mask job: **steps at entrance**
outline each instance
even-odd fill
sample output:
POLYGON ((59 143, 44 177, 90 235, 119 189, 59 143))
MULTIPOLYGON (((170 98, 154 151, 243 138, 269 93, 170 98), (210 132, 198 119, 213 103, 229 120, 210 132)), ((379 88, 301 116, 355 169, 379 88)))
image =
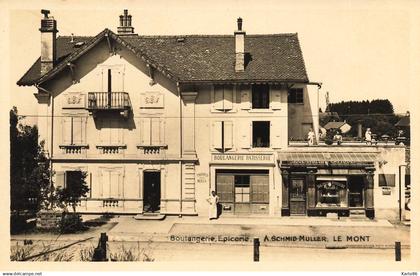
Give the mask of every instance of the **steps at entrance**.
POLYGON ((166 216, 166 215, 158 213, 143 213, 135 216, 133 218, 137 220, 163 220, 166 216))
POLYGON ((350 218, 355 218, 366 219, 366 213, 364 209, 359 209, 361 210, 350 210, 350 218))

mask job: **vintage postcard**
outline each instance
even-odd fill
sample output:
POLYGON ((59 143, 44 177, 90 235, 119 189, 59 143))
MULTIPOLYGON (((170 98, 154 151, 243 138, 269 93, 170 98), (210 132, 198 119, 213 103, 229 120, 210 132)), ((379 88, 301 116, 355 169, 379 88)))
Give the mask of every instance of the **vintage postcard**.
POLYGON ((3 65, 2 69, 3 119, 4 169, 3 193, 2 270, 12 272, 22 271, 105 270, 373 270, 417 273, 419 256, 416 220, 416 129, 415 124, 418 75, 419 4, 413 1, 390 2, 358 1, 202 1, 124 1, 103 3, 99 1, 50 1, 27 3, 2 1, 3 65))

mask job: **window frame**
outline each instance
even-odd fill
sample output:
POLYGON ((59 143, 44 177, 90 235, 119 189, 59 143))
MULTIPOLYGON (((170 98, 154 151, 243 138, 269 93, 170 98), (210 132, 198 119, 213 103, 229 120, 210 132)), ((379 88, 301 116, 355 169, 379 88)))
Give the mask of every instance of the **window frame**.
POLYGON ((251 109, 254 110, 266 110, 270 109, 270 85, 266 84, 252 84, 251 87, 251 109), (263 103, 263 98, 262 93, 266 93, 267 99, 266 98, 266 103, 265 105, 261 104, 263 103), (258 95, 258 104, 254 104, 254 99, 257 97, 256 94, 258 95), (261 91, 262 87, 264 87, 263 91, 261 91))
POLYGON ((270 127, 271 129, 271 122, 269 121, 252 121, 252 148, 256 148, 260 149, 269 148, 271 147, 270 140, 271 137, 270 136, 271 132, 270 127), (268 125, 267 142, 268 143, 262 143, 267 145, 265 146, 256 146, 256 137, 254 136, 254 132, 255 124, 259 124, 265 123, 268 125))
POLYGON ((288 103, 295 104, 303 104, 305 103, 304 98, 304 89, 302 88, 289 88, 288 93, 288 103), (299 98, 298 96, 299 94, 299 98))

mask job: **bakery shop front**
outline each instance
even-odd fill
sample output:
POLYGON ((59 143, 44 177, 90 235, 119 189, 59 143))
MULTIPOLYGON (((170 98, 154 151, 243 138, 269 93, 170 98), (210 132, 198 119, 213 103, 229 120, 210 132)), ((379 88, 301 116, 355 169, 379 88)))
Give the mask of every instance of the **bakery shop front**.
POLYGON ((375 163, 379 154, 371 152, 280 152, 278 155, 278 161, 282 179, 282 197, 281 216, 325 216, 329 213, 335 213, 339 216, 365 216, 369 218, 375 218, 374 199, 374 185, 375 163))

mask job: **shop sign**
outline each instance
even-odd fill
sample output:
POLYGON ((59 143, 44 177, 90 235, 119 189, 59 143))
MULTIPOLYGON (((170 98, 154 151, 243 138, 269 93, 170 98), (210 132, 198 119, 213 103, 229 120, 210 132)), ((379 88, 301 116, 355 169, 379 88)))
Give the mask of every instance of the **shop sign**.
POLYGON ((197 183, 204 184, 208 182, 208 173, 198 173, 197 176, 197 183))
POLYGON ((273 161, 273 155, 271 154, 213 154, 212 157, 212 161, 214 162, 227 163, 225 162, 232 163, 272 163, 273 161))

